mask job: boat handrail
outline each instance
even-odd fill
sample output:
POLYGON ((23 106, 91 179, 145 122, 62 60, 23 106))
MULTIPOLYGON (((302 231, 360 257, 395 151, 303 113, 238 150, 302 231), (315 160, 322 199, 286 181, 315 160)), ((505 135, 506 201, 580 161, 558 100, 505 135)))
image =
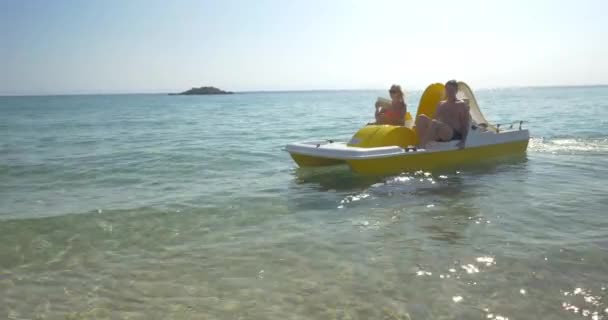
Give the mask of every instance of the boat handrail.
POLYGON ((499 133, 501 128, 501 126, 508 126, 508 129, 506 130, 510 130, 514 128, 514 125, 519 125, 518 128, 518 130, 522 130, 522 126, 524 123, 528 123, 528 121, 521 120, 517 120, 515 121, 502 123, 494 124, 492 125, 496 128, 496 132, 499 133))

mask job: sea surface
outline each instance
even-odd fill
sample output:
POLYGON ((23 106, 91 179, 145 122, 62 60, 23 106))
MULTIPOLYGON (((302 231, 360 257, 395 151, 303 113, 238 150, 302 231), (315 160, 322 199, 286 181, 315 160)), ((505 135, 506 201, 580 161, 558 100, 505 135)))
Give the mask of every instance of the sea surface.
MULTIPOLYGON (((0 319, 504 319, 608 319, 608 87, 481 89, 476 96, 487 118, 497 122, 525 119, 532 136, 526 157, 436 172, 407 172, 391 176, 360 176, 343 167, 299 170, 284 150, 286 143, 312 139, 347 139, 373 116, 373 102, 385 91, 354 91, 253 93, 218 96, 122 95, 0 97, 0 319)), ((413 91, 407 97, 409 111, 414 112, 421 93, 413 91)))

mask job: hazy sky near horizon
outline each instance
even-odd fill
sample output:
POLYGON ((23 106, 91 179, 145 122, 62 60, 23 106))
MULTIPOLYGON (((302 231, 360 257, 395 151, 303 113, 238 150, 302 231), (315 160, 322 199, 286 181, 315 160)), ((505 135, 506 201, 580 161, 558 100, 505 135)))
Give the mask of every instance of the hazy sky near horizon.
POLYGON ((608 84, 608 0, 561 1, 538 0, 491 1, 487 0, 433 1, 354 1, 350 0, 274 1, 205 1, 109 0, 88 1, 72 0, 36 1, 0 0, 0 94, 90 93, 111 92, 156 92, 177 91, 195 86, 212 85, 231 90, 349 89, 382 88, 397 82, 408 88, 422 88, 428 83, 455 78, 469 82, 473 87, 608 84))

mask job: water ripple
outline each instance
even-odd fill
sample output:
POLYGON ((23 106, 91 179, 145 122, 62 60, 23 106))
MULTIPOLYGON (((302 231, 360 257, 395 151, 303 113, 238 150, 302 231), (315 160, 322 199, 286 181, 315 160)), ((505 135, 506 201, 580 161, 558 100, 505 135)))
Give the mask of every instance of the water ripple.
MULTIPOLYGON (((0 292, 3 317, 35 319, 125 318, 370 319, 559 319, 563 318, 608 319, 606 296, 607 225, 605 221, 608 142, 606 128, 608 92, 605 87, 481 90, 477 96, 488 118, 499 122, 527 118, 533 137, 527 155, 513 159, 434 172, 410 172, 382 177, 352 174, 346 165, 327 168, 297 168, 282 147, 289 142, 313 139, 347 139, 373 115, 373 101, 385 91, 257 93, 219 97, 186 97, 157 95, 38 97, 0 97, 0 292)), ((408 106, 415 106, 421 92, 408 94, 408 106)))

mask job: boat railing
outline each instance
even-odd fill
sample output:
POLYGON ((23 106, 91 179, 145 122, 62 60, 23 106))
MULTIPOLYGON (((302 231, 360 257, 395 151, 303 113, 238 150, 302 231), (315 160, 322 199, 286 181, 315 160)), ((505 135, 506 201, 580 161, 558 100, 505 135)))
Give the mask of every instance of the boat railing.
POLYGON ((522 130, 522 127, 524 123, 528 123, 526 122, 528 121, 519 120, 515 121, 495 124, 493 125, 496 129, 496 132, 499 133, 502 127, 503 129, 504 130, 513 130, 516 125, 518 128, 518 130, 522 130))
POLYGON ((492 131, 500 134, 501 130, 506 131, 514 130, 517 126, 517 130, 522 130, 523 128, 522 127, 524 123, 527 123, 527 121, 519 120, 516 121, 493 124, 494 123, 489 124, 485 123, 478 124, 474 124, 472 127, 473 130, 478 130, 476 129, 480 128, 484 130, 492 131))

